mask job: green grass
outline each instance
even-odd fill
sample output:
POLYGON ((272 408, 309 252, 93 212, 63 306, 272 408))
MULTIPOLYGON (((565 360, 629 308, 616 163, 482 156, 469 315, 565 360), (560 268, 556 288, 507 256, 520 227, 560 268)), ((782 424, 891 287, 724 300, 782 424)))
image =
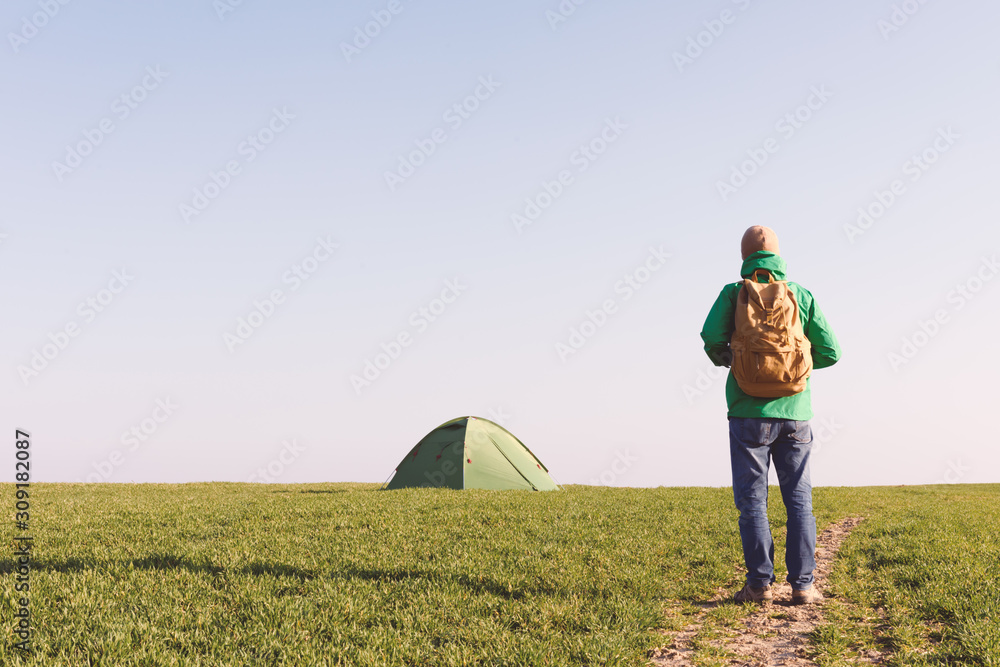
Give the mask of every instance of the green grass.
POLYGON ((849 658, 860 650, 879 650, 890 654, 893 665, 976 665, 1000 667, 1000 486, 965 485, 859 490, 855 501, 865 503, 868 520, 858 527, 839 552, 839 562, 831 577, 831 590, 851 604, 839 605, 829 614, 829 624, 817 632, 816 642, 822 665, 849 664, 849 658))
MULTIPOLYGON (((2 664, 129 665, 644 665, 648 650, 666 640, 658 629, 679 630, 720 587, 735 591, 743 578, 735 510, 729 489, 623 489, 576 487, 553 493, 416 490, 377 492, 374 485, 54 485, 32 484, 32 532, 35 538, 31 599, 35 650, 28 658, 13 651, 9 631, 0 651, 2 664)), ((892 647, 898 664, 998 664, 997 514, 999 487, 920 487, 909 489, 817 489, 814 500, 820 525, 853 513, 870 516, 848 542, 834 586, 845 602, 816 637, 817 660, 834 665, 871 646, 892 647)), ((708 614, 697 640, 699 664, 726 664, 725 653, 710 645, 748 611, 724 604, 708 614)), ((14 597, 11 559, 4 557, 1 607, 12 611, 14 597)), ((777 499, 771 514, 780 553, 783 537, 783 511, 777 499)), ((13 506, 11 484, 4 495, 13 506)))

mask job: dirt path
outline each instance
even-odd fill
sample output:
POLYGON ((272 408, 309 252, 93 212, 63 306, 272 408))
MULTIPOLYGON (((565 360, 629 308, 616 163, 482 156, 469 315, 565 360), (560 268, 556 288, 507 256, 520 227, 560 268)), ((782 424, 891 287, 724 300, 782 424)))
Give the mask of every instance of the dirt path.
MULTIPOLYGON (((773 585, 774 605, 765 606, 742 621, 738 634, 721 642, 725 649, 742 657, 730 661, 731 667, 814 666, 813 662, 806 658, 809 642, 807 635, 823 621, 823 604, 795 606, 791 605, 791 587, 786 581, 773 585)), ((829 526, 817 538, 816 568, 814 572, 817 588, 823 590, 835 556, 842 542, 855 526, 862 522, 862 518, 850 517, 829 526)), ((694 623, 675 635, 670 645, 653 651, 650 663, 655 666, 681 667, 693 665, 690 659, 694 651, 692 641, 702 625, 703 610, 695 619, 694 623)), ((729 591, 720 591, 714 598, 703 606, 706 611, 730 599, 729 591)), ((871 656, 870 663, 878 664, 879 656, 871 656)))

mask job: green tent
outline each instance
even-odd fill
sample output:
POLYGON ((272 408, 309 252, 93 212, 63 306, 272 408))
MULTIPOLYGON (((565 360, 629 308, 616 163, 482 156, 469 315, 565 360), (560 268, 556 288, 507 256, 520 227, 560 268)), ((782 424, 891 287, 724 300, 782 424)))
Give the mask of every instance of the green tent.
POLYGON ((500 426, 488 420, 470 416, 455 419, 438 426, 420 441, 399 464, 393 477, 383 488, 390 490, 411 487, 441 487, 457 489, 520 489, 545 491, 559 488, 548 474, 548 470, 516 437, 500 426))

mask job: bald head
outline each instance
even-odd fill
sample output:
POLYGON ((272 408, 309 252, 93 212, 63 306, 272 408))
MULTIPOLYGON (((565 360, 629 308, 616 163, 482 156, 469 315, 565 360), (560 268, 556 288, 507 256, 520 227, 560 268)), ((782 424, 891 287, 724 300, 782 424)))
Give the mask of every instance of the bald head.
POLYGON ((762 251, 768 251, 776 254, 780 254, 777 236, 773 230, 767 227, 761 226, 752 226, 746 230, 742 238, 741 245, 741 253, 744 260, 755 252, 762 251))

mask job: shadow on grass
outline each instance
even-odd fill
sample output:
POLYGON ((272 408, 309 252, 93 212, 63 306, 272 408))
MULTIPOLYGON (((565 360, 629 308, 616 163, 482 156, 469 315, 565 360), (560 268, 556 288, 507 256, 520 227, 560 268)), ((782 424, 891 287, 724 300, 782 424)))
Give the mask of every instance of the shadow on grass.
POLYGON ((304 490, 297 491, 297 493, 308 494, 337 494, 348 493, 351 491, 347 489, 333 489, 325 490, 308 489, 304 490))
POLYGON ((295 489, 280 488, 267 490, 267 493, 288 495, 295 494, 340 494, 351 493, 352 489, 295 489))
MULTIPOLYGON (((249 575, 257 577, 292 578, 302 583, 318 578, 328 577, 332 579, 397 582, 422 580, 432 584, 451 581, 477 594, 489 594, 509 600, 519 600, 532 595, 568 595, 574 592, 550 585, 523 582, 513 585, 501 583, 489 578, 475 578, 466 574, 455 574, 408 568, 363 568, 346 565, 341 569, 320 572, 278 563, 253 562, 236 567, 224 567, 174 554, 160 553, 130 560, 100 561, 71 558, 61 560, 45 559, 32 560, 31 567, 32 572, 77 573, 91 571, 113 576, 130 570, 163 572, 183 570, 197 575, 210 575, 213 579, 230 575, 249 575)), ((0 563, 0 575, 8 575, 16 571, 16 566, 10 559, 0 563)))
MULTIPOLYGON (((70 558, 63 560, 37 559, 32 561, 30 567, 33 572, 42 571, 64 573, 75 573, 87 571, 95 571, 109 573, 132 570, 153 571, 169 571, 184 570, 196 574, 206 574, 215 577, 227 574, 246 574, 256 576, 287 577, 295 578, 302 582, 317 578, 316 572, 278 563, 265 563, 255 562, 234 568, 227 568, 209 563, 194 561, 185 557, 172 554, 154 554, 143 558, 105 562, 85 560, 77 558, 70 558)), ((11 574, 17 569, 12 561, 4 561, 0 566, 0 574, 11 574)))
POLYGON ((730 606, 736 604, 732 598, 725 598, 727 599, 716 600, 716 599, 705 601, 693 601, 691 604, 701 610, 708 611, 715 609, 721 606, 730 606))
MULTIPOLYGON (((339 579, 355 579, 371 581, 396 581, 424 579, 430 580, 443 578, 432 572, 413 569, 367 569, 348 566, 341 570, 334 570, 325 575, 318 572, 278 563, 254 562, 236 567, 224 567, 174 554, 161 553, 131 560, 99 561, 69 558, 63 560, 39 559, 32 560, 30 568, 34 572, 78 573, 88 571, 115 573, 131 570, 162 572, 183 570, 196 574, 206 574, 214 577, 226 574, 245 574, 254 576, 291 577, 304 582, 323 576, 339 579)), ((7 560, 0 564, 0 575, 9 575, 17 570, 14 562, 7 560)))
POLYGON ((466 574, 456 575, 424 570, 408 569, 350 568, 330 573, 332 578, 359 579, 370 581, 389 581, 424 580, 430 583, 450 580, 476 593, 493 595, 510 600, 519 600, 532 595, 569 595, 572 591, 566 591, 553 586, 522 584, 513 587, 487 578, 473 578, 466 574))

